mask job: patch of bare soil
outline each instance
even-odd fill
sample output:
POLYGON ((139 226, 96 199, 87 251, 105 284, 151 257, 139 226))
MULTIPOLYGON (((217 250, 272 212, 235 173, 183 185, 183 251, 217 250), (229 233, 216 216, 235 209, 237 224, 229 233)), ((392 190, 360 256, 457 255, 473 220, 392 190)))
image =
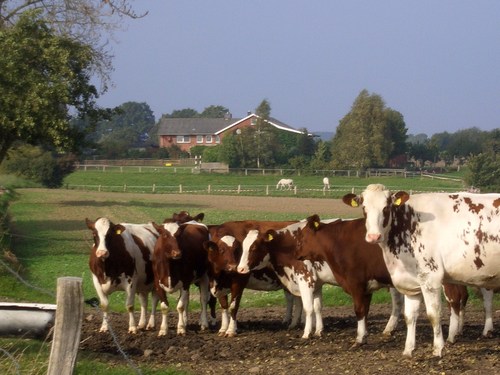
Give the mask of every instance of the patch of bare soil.
MULTIPOLYGON (((500 344, 497 331, 492 339, 481 338, 484 314, 480 308, 470 306, 467 311, 464 332, 455 344, 446 344, 442 358, 432 357, 432 330, 425 315, 421 314, 417 328, 417 347, 412 358, 402 357, 406 333, 404 322, 399 323, 397 331, 388 339, 382 333, 390 313, 390 305, 372 305, 369 319, 369 335, 367 345, 352 349, 357 326, 352 307, 327 307, 323 309, 325 328, 322 338, 301 339, 302 329, 288 330, 282 323, 285 308, 241 308, 239 314, 238 335, 232 339, 217 336, 217 327, 210 331, 199 332, 198 314, 189 313, 190 322, 186 336, 176 336, 177 314, 171 311, 169 315, 169 334, 165 337, 157 337, 157 331, 143 331, 133 336, 127 333, 128 324, 126 314, 111 314, 110 320, 121 348, 134 363, 139 366, 147 364, 159 368, 173 367, 191 374, 317 374, 321 373, 342 374, 500 374, 500 344)), ((94 353, 98 356, 106 356, 110 361, 126 363, 109 333, 99 333, 100 318, 89 311, 83 324, 81 350, 94 353)), ((443 319, 443 330, 446 338, 448 325, 446 313, 443 319)))

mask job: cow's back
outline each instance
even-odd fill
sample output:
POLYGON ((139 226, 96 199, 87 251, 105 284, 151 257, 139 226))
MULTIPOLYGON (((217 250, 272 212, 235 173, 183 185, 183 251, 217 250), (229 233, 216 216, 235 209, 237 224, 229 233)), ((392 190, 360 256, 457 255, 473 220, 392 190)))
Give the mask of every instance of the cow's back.
POLYGON ((485 287, 500 286, 500 194, 474 194, 468 193, 442 194, 422 194, 412 195, 406 204, 394 212, 398 221, 403 214, 407 221, 410 216, 412 221, 405 226, 403 232, 395 224, 389 233, 388 244, 392 252, 405 252, 410 256, 417 256, 428 270, 443 275, 443 281, 455 281, 474 284, 485 287))

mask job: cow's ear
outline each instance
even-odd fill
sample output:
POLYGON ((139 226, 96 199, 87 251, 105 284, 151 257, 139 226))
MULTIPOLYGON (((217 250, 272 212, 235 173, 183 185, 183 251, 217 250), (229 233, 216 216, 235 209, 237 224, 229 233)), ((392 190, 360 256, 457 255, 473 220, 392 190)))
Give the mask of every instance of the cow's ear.
POLYGON ((112 231, 118 235, 121 235, 126 229, 123 225, 119 224, 115 224, 117 225, 112 226, 112 231))
POLYGON ((276 236, 276 231, 272 230, 268 230, 265 234, 264 237, 264 241, 267 242, 271 242, 276 236))
POLYGON ((393 204, 396 206, 400 206, 404 204, 410 197, 408 193, 404 191, 399 191, 399 192, 394 194, 392 198, 393 198, 393 204))
POLYGON ((315 231, 319 230, 321 223, 320 217, 316 214, 313 215, 307 218, 307 223, 308 227, 315 231))
POLYGON ((345 195, 344 196, 342 199, 345 204, 352 207, 356 207, 355 208, 360 206, 362 202, 362 199, 356 195, 354 194, 350 193, 345 195))
POLYGON ((204 249, 208 252, 215 251, 217 250, 217 244, 210 240, 206 241, 204 241, 203 244, 204 249))
POLYGON ((193 220, 197 221, 198 222, 202 222, 204 218, 204 213, 200 213, 194 217, 193 220))
POLYGON ((91 230, 95 229, 95 222, 92 221, 87 218, 85 220, 87 227, 91 230))

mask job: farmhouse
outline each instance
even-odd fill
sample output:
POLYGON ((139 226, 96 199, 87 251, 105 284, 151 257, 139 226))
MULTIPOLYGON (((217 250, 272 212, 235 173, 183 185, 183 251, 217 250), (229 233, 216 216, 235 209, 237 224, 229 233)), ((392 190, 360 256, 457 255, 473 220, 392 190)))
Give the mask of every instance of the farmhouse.
MULTIPOLYGON (((232 117, 231 113, 227 113, 224 118, 162 118, 159 123, 158 131, 159 143, 159 147, 169 147, 175 144, 184 151, 190 152, 191 147, 198 145, 209 146, 215 146, 219 144, 225 135, 232 133, 238 134, 238 129, 256 125, 257 121, 260 117, 254 113, 248 112, 246 117, 238 119, 232 117)), ((273 118, 268 118, 268 124, 280 130, 297 134, 302 134, 302 131, 297 130, 282 122, 273 118)))

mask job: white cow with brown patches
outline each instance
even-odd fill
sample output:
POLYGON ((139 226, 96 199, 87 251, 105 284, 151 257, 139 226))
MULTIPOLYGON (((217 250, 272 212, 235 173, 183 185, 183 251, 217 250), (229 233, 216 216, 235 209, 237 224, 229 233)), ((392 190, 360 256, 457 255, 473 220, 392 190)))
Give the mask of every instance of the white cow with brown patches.
POLYGON ((405 294, 405 314, 407 325, 407 337, 403 354, 410 357, 415 347, 415 329, 421 301, 423 297, 429 319, 432 325, 434 334, 433 355, 441 356, 444 343, 440 320, 441 316, 441 289, 443 283, 452 283, 489 288, 500 287, 500 194, 442 193, 431 193, 412 195, 402 191, 393 194, 380 184, 374 184, 368 186, 361 195, 347 194, 343 199, 346 204, 353 206, 362 206, 366 219, 366 241, 370 243, 378 243, 383 250, 384 258, 394 285, 399 291, 405 294))

